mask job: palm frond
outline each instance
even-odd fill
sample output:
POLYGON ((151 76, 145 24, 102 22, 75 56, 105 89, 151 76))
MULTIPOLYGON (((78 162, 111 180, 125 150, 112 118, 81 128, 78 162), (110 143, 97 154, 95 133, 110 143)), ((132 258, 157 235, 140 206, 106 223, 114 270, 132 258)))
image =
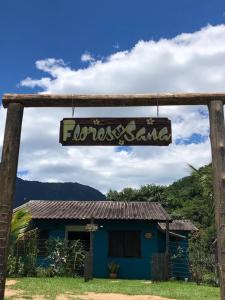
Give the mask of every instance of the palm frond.
POLYGON ((199 173, 198 169, 196 169, 193 165, 189 164, 188 165, 188 166, 190 169, 193 175, 193 173, 197 174, 196 173, 198 174, 199 173))
POLYGON ((31 215, 26 209, 22 209, 17 211, 13 214, 13 215, 11 223, 11 230, 10 237, 11 241, 16 241, 23 237, 29 226, 31 219, 31 215))

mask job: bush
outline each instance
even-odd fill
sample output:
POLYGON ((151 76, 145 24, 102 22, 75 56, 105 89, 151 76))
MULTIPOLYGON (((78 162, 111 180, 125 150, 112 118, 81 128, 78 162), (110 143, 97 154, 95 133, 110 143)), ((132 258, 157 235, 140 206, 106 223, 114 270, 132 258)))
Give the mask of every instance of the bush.
POLYGON ((37 231, 30 231, 28 235, 28 232, 23 238, 19 240, 11 246, 10 253, 8 260, 7 271, 7 275, 11 277, 30 276, 46 277, 61 276, 74 276, 81 275, 83 271, 84 265, 85 252, 82 244, 79 240, 75 241, 67 241, 60 239, 52 239, 47 240, 46 245, 47 249, 46 266, 47 267, 37 266, 37 257, 38 253, 37 246, 37 231))
POLYGON ((54 271, 52 267, 37 267, 36 269, 36 273, 37 277, 54 277, 54 271))
POLYGON ((11 245, 10 249, 10 253, 8 258, 7 271, 7 275, 12 277, 23 276, 35 276, 36 274, 37 252, 37 230, 33 230, 28 232, 20 239, 19 239, 11 245))
POLYGON ((202 282, 205 284, 211 285, 214 286, 218 286, 218 279, 216 275, 217 274, 210 272, 212 273, 207 273, 203 274, 202 282))
POLYGON ((7 272, 7 276, 12 277, 19 277, 24 275, 24 263, 21 257, 13 256, 15 255, 10 254, 8 257, 7 272))
POLYGON ((48 254, 47 259, 50 263, 50 268, 52 268, 54 276, 75 276, 80 275, 83 269, 84 265, 85 252, 83 245, 79 240, 73 241, 68 241, 60 239, 49 239, 47 242, 47 248, 48 254))
POLYGON ((192 279, 198 284, 202 283, 206 283, 214 285, 216 285, 217 281, 217 278, 215 268, 215 263, 213 259, 213 254, 208 251, 204 238, 202 238, 201 232, 198 232, 194 234, 190 240, 189 246, 189 250, 190 268, 192 275, 192 279))
POLYGON ((108 265, 109 273, 118 273, 120 266, 120 265, 114 262, 110 262, 108 265))

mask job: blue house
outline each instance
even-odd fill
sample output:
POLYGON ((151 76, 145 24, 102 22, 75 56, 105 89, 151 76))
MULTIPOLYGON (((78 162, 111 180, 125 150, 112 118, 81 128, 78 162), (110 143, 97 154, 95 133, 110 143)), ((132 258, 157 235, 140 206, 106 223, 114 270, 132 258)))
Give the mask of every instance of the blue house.
POLYGON ((32 215, 33 226, 39 229, 39 238, 46 240, 50 237, 60 238, 68 240, 73 240, 80 239, 84 244, 88 251, 90 244, 90 233, 87 226, 92 219, 96 225, 93 242, 93 269, 94 277, 104 278, 108 277, 108 263, 113 262, 120 264, 119 274, 119 278, 147 279, 154 279, 152 273, 152 261, 153 255, 166 252, 166 221, 170 221, 169 232, 168 229, 170 250, 172 259, 171 258, 170 277, 189 278, 188 251, 188 235, 197 228, 188 221, 172 221, 170 217, 160 203, 152 202, 124 202, 102 201, 49 201, 33 200, 18 208, 26 208, 32 215), (183 254, 178 256, 176 251, 180 252, 183 254), (182 271, 180 268, 182 264, 182 271))

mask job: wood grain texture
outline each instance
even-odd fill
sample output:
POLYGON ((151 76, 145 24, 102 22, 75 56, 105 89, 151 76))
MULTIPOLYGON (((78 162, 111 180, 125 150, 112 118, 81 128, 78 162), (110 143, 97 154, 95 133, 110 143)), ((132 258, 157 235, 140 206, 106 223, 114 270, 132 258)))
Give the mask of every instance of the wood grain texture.
POLYGON ((4 299, 4 295, 6 271, 9 237, 12 214, 14 196, 17 170, 19 151, 21 131, 22 122, 23 114, 23 106, 20 104, 13 103, 9 105, 8 109, 6 122, 1 164, 0 175, 0 241, 0 299, 4 299))
POLYGON ((151 276, 152 280, 159 281, 165 281, 169 279, 169 268, 168 270, 169 262, 169 258, 167 253, 155 253, 157 254, 153 254, 151 260, 151 276))
POLYGON ((60 124, 60 143, 64 146, 137 146, 167 146, 172 142, 171 121, 167 118, 154 118, 148 117, 150 118, 64 118, 60 124))
POLYGON ((169 219, 167 219, 166 222, 166 254, 170 255, 169 254, 169 219))
POLYGON ((220 280, 221 300, 225 300, 225 132, 224 119, 223 102, 214 100, 210 102, 209 109, 210 129, 211 145, 212 153, 213 175, 214 195, 215 213, 217 232, 218 261, 218 268, 220 280))
POLYGON ((152 93, 148 94, 124 94, 118 95, 114 94, 108 95, 80 95, 76 94, 70 95, 38 94, 5 94, 3 97, 3 105, 6 109, 10 103, 19 103, 26 107, 98 107, 112 107, 135 106, 146 106, 169 105, 208 105, 212 99, 221 101, 225 104, 225 93, 159 93, 155 94, 152 93))
MULTIPOLYGON (((5 282, 5 271, 7 252, 7 247, 12 211, 12 204, 14 192, 19 150, 21 128, 23 111, 23 107, 113 107, 140 106, 199 105, 209 105, 210 129, 214 182, 214 196, 216 216, 219 264, 218 265, 220 277, 221 300, 225 300, 225 135, 223 106, 225 102, 225 93, 164 93, 162 94, 155 94, 91 95, 47 95, 29 94, 25 95, 7 94, 3 96, 3 106, 8 109, 0 176, 0 219, 2 226, 0 230, 0 299, 3 299, 5 282)), ((164 260, 163 266, 169 266, 164 260)), ((160 264, 156 263, 157 268, 160 264)))

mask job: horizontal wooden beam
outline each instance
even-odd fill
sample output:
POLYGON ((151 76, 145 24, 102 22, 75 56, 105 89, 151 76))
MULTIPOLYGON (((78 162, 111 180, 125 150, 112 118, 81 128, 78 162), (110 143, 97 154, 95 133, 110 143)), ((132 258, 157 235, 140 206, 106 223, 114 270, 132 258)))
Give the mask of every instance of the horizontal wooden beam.
POLYGON ((43 94, 5 94, 3 97, 3 105, 6 109, 10 103, 19 103, 26 107, 98 107, 112 107, 135 106, 177 105, 208 105, 211 100, 216 100, 221 101, 225 104, 225 93, 164 93, 158 94, 125 94, 117 95, 113 94, 107 95, 95 95, 91 94, 83 95, 65 95, 43 94))

